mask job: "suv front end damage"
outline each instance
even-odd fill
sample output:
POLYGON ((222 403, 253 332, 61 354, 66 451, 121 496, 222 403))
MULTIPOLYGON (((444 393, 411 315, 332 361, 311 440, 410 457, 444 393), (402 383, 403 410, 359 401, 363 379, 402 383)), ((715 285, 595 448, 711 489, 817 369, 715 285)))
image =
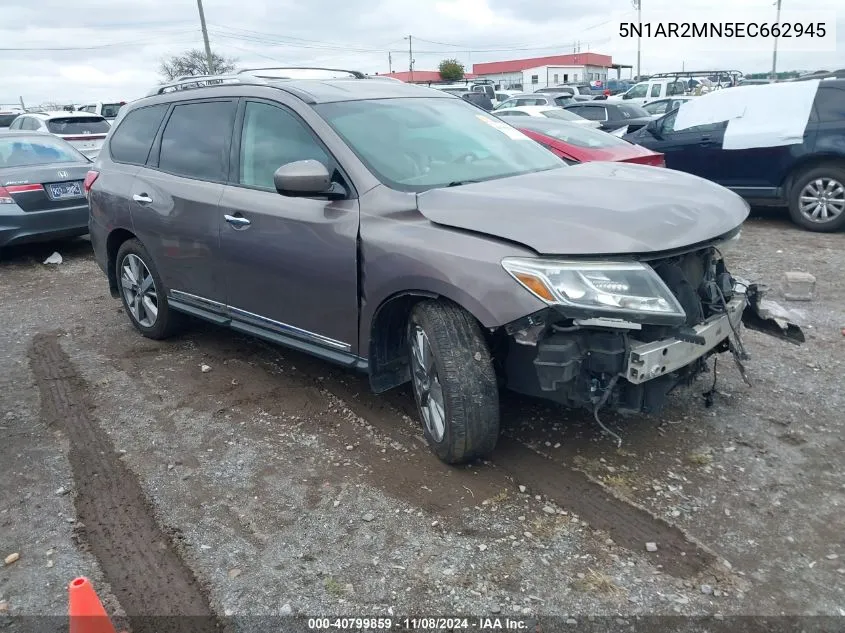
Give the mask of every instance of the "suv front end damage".
POLYGON ((707 360, 716 353, 731 352, 745 378, 742 362, 746 357, 740 336, 741 321, 749 328, 764 331, 799 344, 804 340, 800 328, 786 319, 784 313, 762 299, 762 292, 757 286, 731 276, 718 249, 711 246, 646 261, 587 262, 552 260, 510 260, 502 264, 527 289, 547 302, 548 308, 508 324, 504 329, 507 335, 499 366, 510 389, 524 394, 546 398, 571 407, 585 407, 597 414, 605 407, 623 413, 658 413, 670 392, 678 386, 687 385, 708 370, 707 360))

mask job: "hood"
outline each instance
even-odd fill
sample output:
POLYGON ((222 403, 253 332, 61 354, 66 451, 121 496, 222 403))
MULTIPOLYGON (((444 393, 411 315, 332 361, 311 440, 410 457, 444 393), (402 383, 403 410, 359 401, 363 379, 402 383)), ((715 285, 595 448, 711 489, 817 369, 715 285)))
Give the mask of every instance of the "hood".
POLYGON ((541 254, 554 255, 582 255, 645 254, 689 246, 726 234, 741 224, 748 215, 749 207, 738 195, 718 185, 692 175, 656 167, 605 162, 589 162, 570 167, 448 188, 433 189, 418 195, 418 209, 428 220, 442 225, 481 233, 519 243, 541 254))

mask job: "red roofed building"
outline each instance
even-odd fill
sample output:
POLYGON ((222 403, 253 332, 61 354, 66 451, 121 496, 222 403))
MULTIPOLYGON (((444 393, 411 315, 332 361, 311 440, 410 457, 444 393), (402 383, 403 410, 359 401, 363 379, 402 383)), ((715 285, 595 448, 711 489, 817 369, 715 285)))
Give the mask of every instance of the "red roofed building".
POLYGON ((497 62, 477 63, 473 65, 473 73, 480 78, 492 79, 500 89, 517 89, 529 91, 565 83, 579 83, 599 80, 606 81, 608 68, 612 67, 612 59, 609 55, 587 52, 497 62))
MULTIPOLYGON (((443 82, 439 72, 440 71, 413 70, 413 79, 412 81, 410 71, 406 71, 386 73, 383 73, 379 76, 385 76, 395 78, 407 83, 428 83, 443 82)), ((477 76, 467 72, 464 77, 466 79, 472 79, 477 76)))

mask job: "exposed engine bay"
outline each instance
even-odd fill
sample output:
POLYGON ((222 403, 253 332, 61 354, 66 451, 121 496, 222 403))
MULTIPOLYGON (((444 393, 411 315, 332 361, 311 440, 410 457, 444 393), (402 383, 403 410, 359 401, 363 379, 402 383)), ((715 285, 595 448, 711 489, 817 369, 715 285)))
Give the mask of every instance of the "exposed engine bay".
POLYGON ((740 335, 741 322, 745 321, 747 327, 764 331, 797 343, 803 342, 803 333, 793 324, 763 310, 762 293, 757 286, 732 277, 718 249, 712 246, 690 252, 647 261, 678 301, 685 315, 683 323, 649 323, 574 312, 565 306, 552 306, 506 326, 507 340, 499 358, 507 386, 514 391, 553 400, 570 407, 585 407, 597 414, 600 409, 608 408, 619 412, 653 414, 661 410, 669 393, 679 386, 689 385, 703 373, 711 371, 708 360, 717 353, 730 352, 747 382, 742 361, 747 358, 740 335))

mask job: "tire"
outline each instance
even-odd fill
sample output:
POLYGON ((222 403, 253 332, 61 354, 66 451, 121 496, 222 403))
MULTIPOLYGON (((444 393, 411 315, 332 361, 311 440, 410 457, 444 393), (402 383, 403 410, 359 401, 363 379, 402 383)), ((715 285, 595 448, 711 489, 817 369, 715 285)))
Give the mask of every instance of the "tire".
POLYGON ((120 246, 115 261, 115 270, 118 287, 124 309, 132 324, 143 336, 157 340, 168 338, 177 331, 182 321, 182 316, 169 308, 166 297, 164 287, 150 256, 142 244, 136 239, 129 239, 120 246), (139 284, 151 283, 146 292, 141 293, 139 284), (140 294, 144 300, 132 300, 140 294), (157 309, 153 316, 153 308, 157 309))
POLYGON ((845 167, 834 163, 830 163, 813 168, 798 175, 790 187, 788 200, 790 216, 795 223, 805 229, 816 232, 832 232, 845 228, 845 167), (828 201, 826 205, 813 204, 811 198, 816 197, 814 191, 819 191, 821 196, 826 196, 828 201), (825 221, 821 217, 814 219, 810 216, 817 208, 819 216, 823 213, 837 213, 825 221), (813 205, 802 212, 802 204, 813 205))
POLYGON ((451 303, 429 300, 414 305, 408 324, 408 349, 414 395, 426 439, 433 452, 443 461, 449 464, 458 464, 489 455, 495 447, 499 433, 499 402, 497 380, 489 350, 478 323, 466 311, 451 303), (437 416, 443 422, 439 426, 433 416, 437 416), (423 352, 427 344, 430 356, 423 352), (421 371, 423 366, 428 366, 428 372, 421 371))

